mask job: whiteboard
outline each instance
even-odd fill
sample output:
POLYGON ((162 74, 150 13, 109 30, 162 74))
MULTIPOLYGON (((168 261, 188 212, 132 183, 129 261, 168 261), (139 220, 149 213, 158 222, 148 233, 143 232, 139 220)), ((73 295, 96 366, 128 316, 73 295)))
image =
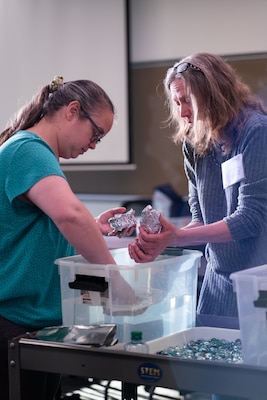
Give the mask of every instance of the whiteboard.
POLYGON ((89 79, 95 81, 106 91, 113 101, 116 111, 115 122, 110 132, 94 151, 90 150, 85 154, 73 160, 64 160, 63 163, 75 165, 89 164, 128 163, 129 159, 128 68, 127 4, 126 0, 0 0, 0 34, 1 66, 0 83, 2 100, 0 110, 0 131, 4 130, 13 114, 36 94, 43 86, 47 84, 57 75, 62 75, 65 81, 79 79, 89 79))

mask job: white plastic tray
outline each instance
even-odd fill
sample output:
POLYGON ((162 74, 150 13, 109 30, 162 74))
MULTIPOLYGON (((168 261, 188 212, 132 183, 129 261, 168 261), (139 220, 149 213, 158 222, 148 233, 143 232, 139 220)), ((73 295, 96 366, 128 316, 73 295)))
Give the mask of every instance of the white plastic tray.
MULTIPOLYGON (((240 338, 240 330, 222 328, 208 327, 196 327, 194 328, 187 329, 180 332, 147 342, 149 346, 149 354, 154 354, 167 348, 171 346, 181 346, 187 343, 191 340, 204 339, 213 339, 211 338, 223 339, 233 341, 240 338)), ((124 344, 126 344, 121 342, 111 347, 107 347, 108 350, 123 350, 124 344)))
POLYGON ((240 338, 240 330, 229 329, 209 327, 195 327, 161 338, 153 340, 148 342, 149 348, 149 353, 154 354, 171 346, 181 346, 187 343, 191 340, 204 339, 213 339, 211 338, 223 339, 233 341, 240 338))

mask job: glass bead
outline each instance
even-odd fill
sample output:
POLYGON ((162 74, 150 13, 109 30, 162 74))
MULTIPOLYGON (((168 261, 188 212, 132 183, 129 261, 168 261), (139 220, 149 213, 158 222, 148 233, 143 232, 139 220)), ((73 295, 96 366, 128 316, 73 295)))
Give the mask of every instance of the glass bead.
POLYGON ((225 339, 211 338, 211 340, 203 339, 192 340, 182 346, 175 346, 164 349, 157 354, 165 355, 171 357, 176 357, 186 359, 206 360, 230 363, 238 363, 242 361, 242 344, 240 339, 231 342, 225 339))

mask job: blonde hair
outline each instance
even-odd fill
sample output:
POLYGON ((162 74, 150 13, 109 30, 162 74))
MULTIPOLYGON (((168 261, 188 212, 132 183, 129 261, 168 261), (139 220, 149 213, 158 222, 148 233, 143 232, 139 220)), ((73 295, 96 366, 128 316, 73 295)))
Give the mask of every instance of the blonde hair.
POLYGON ((224 149, 226 153, 230 151, 234 143, 239 140, 242 131, 241 128, 248 112, 253 109, 258 109, 266 114, 261 100, 253 95, 250 88, 242 81, 234 69, 225 61, 221 57, 207 53, 198 53, 185 58, 168 70, 164 82, 164 87, 166 98, 166 103, 169 110, 169 115, 167 123, 175 126, 175 133, 172 138, 176 143, 179 141, 188 140, 199 155, 205 155, 213 145, 224 140, 224 149), (194 118, 192 127, 180 116, 177 106, 172 99, 170 88, 171 83, 177 79, 182 79, 185 85, 186 90, 192 104, 194 118), (226 133, 226 137, 222 135, 227 124, 235 118, 240 111, 241 117, 239 121, 237 136, 233 136, 232 132, 226 133), (185 69, 181 72, 177 72, 177 67, 185 62, 185 69), (190 64, 186 69, 186 63, 190 64))

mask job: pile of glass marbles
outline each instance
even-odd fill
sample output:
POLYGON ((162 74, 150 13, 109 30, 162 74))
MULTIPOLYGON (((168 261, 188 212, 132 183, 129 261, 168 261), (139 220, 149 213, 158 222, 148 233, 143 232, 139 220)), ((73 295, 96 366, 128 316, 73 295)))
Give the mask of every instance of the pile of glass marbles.
POLYGON ((204 360, 231 363, 239 363, 243 361, 242 354, 242 348, 241 339, 236 339, 235 341, 231 341, 224 339, 212 338, 210 339, 202 339, 192 340, 185 344, 181 346, 172 346, 158 352, 157 354, 164 355, 170 357, 176 357, 184 359, 204 360))

